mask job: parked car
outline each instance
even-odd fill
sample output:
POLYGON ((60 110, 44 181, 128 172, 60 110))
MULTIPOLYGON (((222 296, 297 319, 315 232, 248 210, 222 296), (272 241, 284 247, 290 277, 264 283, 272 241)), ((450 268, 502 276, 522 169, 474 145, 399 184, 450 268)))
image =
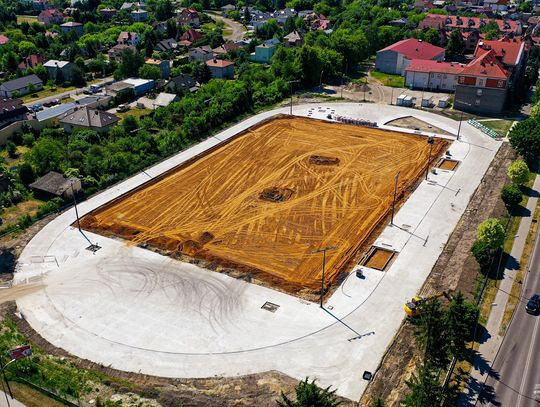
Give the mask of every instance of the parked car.
POLYGON ((38 104, 35 104, 31 107, 32 111, 36 112, 41 111, 44 109, 42 105, 38 104))
POLYGON ((116 108, 117 112, 125 112, 129 110, 130 110, 130 106, 127 104, 121 104, 116 108))
POLYGON ((86 89, 82 92, 86 95, 93 95, 94 93, 93 91, 89 89, 86 89))
POLYGON ((61 103, 60 99, 55 99, 52 101, 52 105, 57 105, 61 103))
POLYGON ((51 107, 53 105, 53 101, 51 100, 52 101, 47 101, 43 103, 43 106, 46 107, 51 107))
POLYGON ((536 314, 540 312, 540 294, 534 294, 529 300, 526 305, 526 309, 527 313, 536 315, 536 314))

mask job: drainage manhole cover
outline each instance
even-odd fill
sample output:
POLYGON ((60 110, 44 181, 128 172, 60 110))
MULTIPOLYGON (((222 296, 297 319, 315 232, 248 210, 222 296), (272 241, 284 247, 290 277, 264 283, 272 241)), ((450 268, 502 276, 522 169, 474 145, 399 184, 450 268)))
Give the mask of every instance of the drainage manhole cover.
POLYGON ((86 250, 88 250, 95 253, 96 252, 100 249, 101 249, 101 246, 100 246, 96 244, 91 244, 90 246, 86 247, 86 250))
POLYGON ((364 380, 370 381, 371 380, 373 376, 371 372, 368 371, 364 371, 363 376, 362 376, 364 380))

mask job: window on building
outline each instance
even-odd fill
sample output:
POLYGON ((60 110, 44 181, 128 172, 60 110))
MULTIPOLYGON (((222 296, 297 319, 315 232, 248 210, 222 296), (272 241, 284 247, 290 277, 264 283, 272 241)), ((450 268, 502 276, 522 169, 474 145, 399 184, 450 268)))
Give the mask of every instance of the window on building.
POLYGON ((500 89, 501 87, 502 89, 504 82, 503 80, 499 80, 497 85, 500 89))
POLYGON ((464 82, 464 77, 462 76, 460 76, 458 81, 459 81, 460 84, 463 84, 464 82))
POLYGON ((476 99, 475 101, 475 105, 480 105, 481 102, 480 99, 476 99))
POLYGON ((478 97, 479 96, 482 96, 482 89, 477 89, 476 93, 478 97))

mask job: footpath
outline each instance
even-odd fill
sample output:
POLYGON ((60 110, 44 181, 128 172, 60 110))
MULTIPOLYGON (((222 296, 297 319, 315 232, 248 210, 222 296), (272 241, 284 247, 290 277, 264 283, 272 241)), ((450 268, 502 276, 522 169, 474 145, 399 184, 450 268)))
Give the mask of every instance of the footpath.
POLYGON ((11 397, 2 391, 0 391, 0 407, 26 407, 26 405, 15 399, 11 399, 11 397), (6 395, 7 397, 8 400, 6 400, 6 395))
POLYGON ((526 241, 531 225, 538 199, 537 195, 540 190, 540 175, 537 175, 532 189, 532 196, 528 200, 526 208, 527 208, 528 214, 522 217, 511 251, 504 270, 504 278, 501 282, 498 290, 483 334, 480 340, 480 345, 470 373, 468 386, 463 395, 458 402, 458 406, 462 407, 475 405, 480 391, 487 378, 489 371, 485 366, 491 366, 502 343, 504 335, 499 334, 510 292, 518 270, 518 265, 523 253, 526 241))

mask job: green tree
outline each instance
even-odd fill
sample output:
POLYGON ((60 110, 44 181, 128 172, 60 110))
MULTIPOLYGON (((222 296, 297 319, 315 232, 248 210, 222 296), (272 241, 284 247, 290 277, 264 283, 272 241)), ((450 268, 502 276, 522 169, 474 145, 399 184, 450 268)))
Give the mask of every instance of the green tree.
POLYGON ((452 299, 449 304, 444 316, 444 321, 446 328, 446 333, 445 338, 448 342, 448 350, 452 356, 457 358, 458 360, 462 360, 466 358, 467 348, 467 342, 471 340, 473 335, 475 325, 477 321, 478 311, 477 307, 473 304, 466 301, 462 293, 458 292, 452 299))
POLYGON ((384 407, 384 402, 381 398, 377 398, 371 403, 370 407, 384 407))
POLYGON ((135 130, 139 128, 139 124, 137 119, 134 116, 128 115, 123 119, 122 126, 126 134, 132 134, 135 130))
POLYGON ((428 363, 426 363, 420 367, 418 375, 413 375, 412 379, 406 383, 411 392, 404 398, 404 405, 408 407, 431 407, 440 406, 443 395, 442 387, 437 378, 437 373, 436 369, 428 363))
POLYGON ((527 165, 524 160, 517 159, 510 164, 507 170, 507 174, 508 176, 514 184, 521 186, 525 184, 529 181, 530 173, 527 165))
POLYGON ((282 392, 281 395, 281 399, 277 400, 277 407, 334 407, 342 404, 336 399, 335 390, 330 391, 330 386, 324 389, 320 388, 316 384, 314 379, 310 383, 307 377, 306 379, 301 381, 295 388, 296 400, 294 401, 290 399, 282 392))
POLYGON ((161 77, 161 70, 157 66, 145 64, 139 69, 138 73, 141 78, 148 79, 159 80, 161 77))
POLYGON ((56 69, 55 83, 58 85, 60 85, 64 83, 65 81, 65 79, 63 71, 58 66, 56 69))
POLYGON ((424 360, 429 361, 434 367, 443 368, 449 363, 448 354, 448 343, 445 337, 445 327, 443 319, 444 312, 441 303, 438 299, 431 299, 421 305, 421 313, 415 331, 415 336, 420 347, 424 352, 424 360))
POLYGON ((62 162, 65 156, 65 148, 64 144, 57 140, 47 136, 41 136, 35 143, 33 147, 28 154, 28 159, 29 161, 40 175, 53 170, 59 170, 62 162))
POLYGON ((14 158, 17 156, 17 146, 12 141, 8 141, 6 145, 6 149, 8 153, 9 157, 14 158))
POLYGON ((520 204, 522 199, 522 193, 520 189, 517 185, 513 184, 512 185, 508 185, 502 188, 501 193, 501 198, 505 204, 509 209, 514 207, 520 204))
POLYGON ((25 162, 22 162, 18 167, 19 178, 21 182, 23 185, 27 186, 32 183, 35 179, 35 173, 32 167, 29 163, 25 162))
POLYGON ((168 19, 172 17, 174 13, 174 7, 171 1, 169 0, 160 0, 157 4, 155 10, 155 18, 159 21, 163 21, 168 19))
POLYGON ((540 122, 533 118, 529 118, 515 124, 509 134, 510 143, 517 152, 524 158, 526 162, 532 165, 536 165, 536 160, 540 153, 540 122))
POLYGON ((201 84, 203 84, 209 82, 212 77, 210 69, 204 62, 199 64, 198 64, 195 69, 193 74, 195 79, 201 84))
POLYGON ((501 246, 504 242, 505 236, 505 232, 504 227, 498 219, 493 218, 489 218, 480 224, 477 229, 477 238, 485 242, 491 250, 494 250, 501 246))
POLYGON ((74 65, 71 72, 71 84, 78 87, 82 87, 86 85, 86 82, 84 72, 79 66, 75 65, 74 65))
POLYGON ((492 251, 488 244, 485 241, 477 239, 472 246, 471 251, 476 260, 481 268, 486 268, 490 264, 492 257, 492 251))
POLYGON ((142 54, 135 50, 129 48, 125 48, 121 53, 121 62, 118 67, 118 72, 120 77, 123 78, 137 76, 140 68, 144 65, 144 58, 142 54))
POLYGON ((455 29, 450 35, 445 51, 445 59, 449 61, 461 61, 463 58, 463 54, 465 46, 462 36, 459 30, 455 29))

